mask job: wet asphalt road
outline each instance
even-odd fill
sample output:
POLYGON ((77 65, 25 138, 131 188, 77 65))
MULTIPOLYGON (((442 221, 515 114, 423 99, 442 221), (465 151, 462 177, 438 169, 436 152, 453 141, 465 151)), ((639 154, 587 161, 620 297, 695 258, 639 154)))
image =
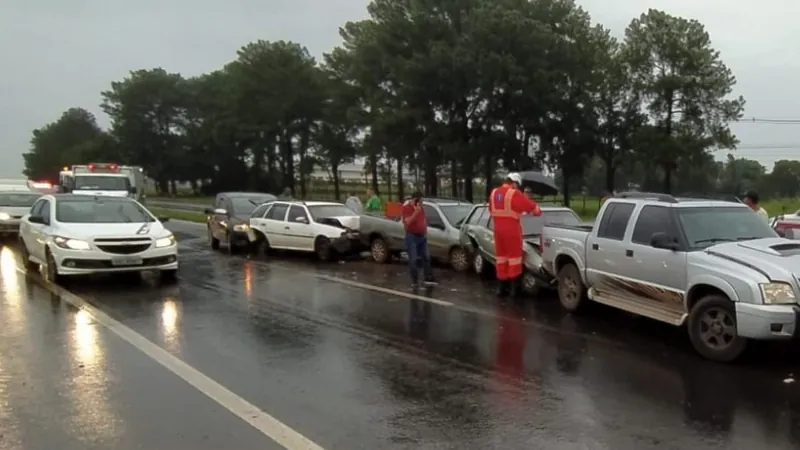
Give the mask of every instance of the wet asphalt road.
MULTIPOLYGON (((693 449, 788 449, 800 447, 800 386, 783 380, 800 375, 800 345, 757 345, 742 364, 727 367, 699 360, 680 331, 597 306, 588 317, 563 316, 553 298, 503 305, 496 304, 488 288, 476 279, 440 270, 441 284, 430 293, 409 294, 404 265, 379 266, 364 261, 322 265, 298 256, 275 257, 265 262, 210 251, 197 225, 171 223, 182 243, 180 284, 161 288, 153 283, 99 278, 70 283, 69 289, 105 313, 326 449, 693 449), (357 283, 377 285, 368 290, 357 283)), ((17 250, 6 246, 0 253, 0 338, 0 449, 272 449, 280 446, 102 325, 44 288, 38 280, 14 270, 17 250)))

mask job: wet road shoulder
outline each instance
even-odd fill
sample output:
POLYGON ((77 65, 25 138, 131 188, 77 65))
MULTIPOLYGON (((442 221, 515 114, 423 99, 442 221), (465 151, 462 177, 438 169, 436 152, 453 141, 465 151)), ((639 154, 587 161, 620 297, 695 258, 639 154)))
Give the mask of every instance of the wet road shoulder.
POLYGON ((52 450, 163 449, 217 450, 222 448, 249 449, 280 449, 277 444, 115 334, 84 309, 78 309, 16 270, 8 248, 2 248, 0 256, 0 289, 2 300, 0 307, 0 340, 0 449, 52 450))

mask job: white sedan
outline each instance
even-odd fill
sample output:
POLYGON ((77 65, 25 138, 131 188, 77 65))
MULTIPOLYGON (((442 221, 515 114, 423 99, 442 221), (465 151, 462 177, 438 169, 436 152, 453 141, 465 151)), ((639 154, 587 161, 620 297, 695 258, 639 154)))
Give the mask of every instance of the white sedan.
POLYGON ((360 249, 359 230, 360 219, 357 213, 342 204, 329 202, 273 201, 258 207, 251 215, 248 236, 252 242, 263 245, 265 249, 274 249, 313 252, 324 262, 337 254, 357 253, 360 249))
POLYGON ((36 269, 41 264, 48 280, 56 284, 65 276, 105 273, 159 271, 162 281, 175 281, 178 268, 178 253, 176 241, 172 233, 163 226, 162 222, 135 200, 123 197, 81 196, 67 194, 43 195, 22 219, 20 226, 20 237, 22 252, 27 268, 36 269))

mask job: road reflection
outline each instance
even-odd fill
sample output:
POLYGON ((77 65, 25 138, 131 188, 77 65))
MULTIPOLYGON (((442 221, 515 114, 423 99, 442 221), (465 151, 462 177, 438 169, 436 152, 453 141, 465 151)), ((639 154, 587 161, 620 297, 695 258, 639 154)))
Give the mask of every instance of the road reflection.
POLYGON ((22 309, 23 294, 20 287, 20 275, 17 270, 17 262, 14 254, 9 247, 3 246, 0 250, 0 275, 2 281, 0 285, 0 291, 2 291, 2 299, 5 307, 8 312, 10 320, 2 326, 9 327, 15 333, 22 331, 23 323, 23 314, 22 309))
POLYGON ((124 423, 112 407, 108 394, 108 378, 111 374, 107 367, 99 338, 98 326, 89 313, 84 310, 78 310, 74 315, 74 328, 69 346, 71 365, 73 372, 72 382, 67 394, 70 398, 75 411, 68 420, 81 432, 77 434, 88 443, 103 444, 110 448, 115 440, 124 433, 124 423))
POLYGON ((178 324, 179 316, 178 305, 174 297, 168 297, 163 301, 161 316, 161 324, 163 337, 165 345, 171 352, 176 353, 180 351, 180 342, 177 324, 178 324))

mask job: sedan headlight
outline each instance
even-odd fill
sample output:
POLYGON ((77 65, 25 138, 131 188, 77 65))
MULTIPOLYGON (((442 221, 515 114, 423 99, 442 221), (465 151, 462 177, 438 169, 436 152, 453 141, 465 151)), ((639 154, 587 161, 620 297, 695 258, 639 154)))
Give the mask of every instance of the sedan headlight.
POLYGON ((53 243, 57 246, 61 248, 72 250, 90 250, 90 246, 88 242, 80 240, 57 236, 53 238, 53 243))
POLYGON ((249 230, 250 228, 251 227, 247 224, 237 224, 233 226, 233 230, 237 232, 245 232, 249 230))
POLYGON ((0 212, 0 220, 9 220, 11 217, 8 213, 0 212))
POLYGON ((155 242, 155 247, 158 248, 170 247, 176 244, 176 241, 173 234, 165 237, 157 239, 155 242))
POLYGON ((770 283, 764 283, 760 285, 763 299, 765 304, 792 304, 797 302, 796 296, 792 287, 790 284, 781 282, 772 282, 770 283))

